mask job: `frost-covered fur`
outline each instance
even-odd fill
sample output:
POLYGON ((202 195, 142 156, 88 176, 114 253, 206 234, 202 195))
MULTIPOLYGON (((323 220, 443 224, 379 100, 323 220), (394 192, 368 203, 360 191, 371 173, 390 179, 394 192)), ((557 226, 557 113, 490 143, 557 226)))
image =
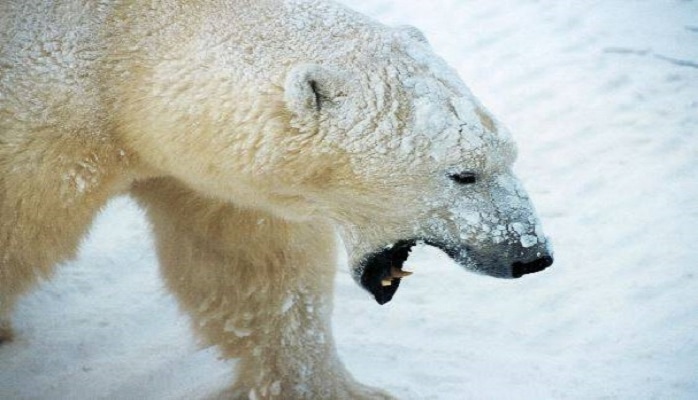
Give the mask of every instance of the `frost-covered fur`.
POLYGON ((0 2, 0 339, 10 338, 9 316, 18 297, 42 278, 49 277, 55 264, 72 257, 95 214, 111 196, 131 192, 147 210, 154 227, 164 277, 206 342, 219 346, 225 356, 242 358, 237 380, 222 398, 385 398, 389 395, 354 382, 337 357, 329 328, 338 234, 342 235, 358 281, 366 271, 369 255, 407 238, 438 245, 464 265, 489 275, 511 277, 511 264, 550 255, 547 245, 527 196, 510 170, 516 152, 505 129, 476 101, 455 73, 433 54, 422 34, 414 28, 388 28, 329 1, 175 1, 12 0, 0 2), (453 175, 465 173, 477 178, 473 184, 454 181, 453 175))

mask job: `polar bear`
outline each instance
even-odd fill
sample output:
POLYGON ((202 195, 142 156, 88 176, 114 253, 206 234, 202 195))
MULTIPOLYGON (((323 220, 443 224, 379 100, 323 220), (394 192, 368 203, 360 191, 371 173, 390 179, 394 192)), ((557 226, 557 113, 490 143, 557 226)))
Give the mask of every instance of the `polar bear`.
POLYGON ((332 2, 322 0, 188 1, 6 0, 0 4, 0 310, 2 339, 11 339, 10 314, 18 297, 51 274, 56 264, 73 256, 92 219, 110 197, 129 193, 140 202, 152 222, 164 280, 204 341, 217 346, 226 358, 240 358, 239 371, 222 398, 347 399, 389 398, 388 393, 356 383, 338 359, 329 326, 337 252, 346 251, 355 280, 381 304, 391 300, 406 273, 400 268, 416 242, 437 246, 466 268, 496 277, 515 278, 552 265, 551 248, 527 195, 511 170, 517 152, 508 131, 484 108, 414 27, 390 28, 332 2))

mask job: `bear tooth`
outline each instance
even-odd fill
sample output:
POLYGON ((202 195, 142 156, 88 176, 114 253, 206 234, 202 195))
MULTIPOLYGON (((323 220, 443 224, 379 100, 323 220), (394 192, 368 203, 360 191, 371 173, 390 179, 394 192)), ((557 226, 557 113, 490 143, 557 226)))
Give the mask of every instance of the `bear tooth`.
POLYGON ((407 271, 405 271, 393 266, 394 267, 391 267, 390 275, 394 278, 401 278, 409 276, 413 274, 413 272, 407 271))
POLYGON ((392 279, 386 279, 381 281, 381 285, 385 287, 393 285, 392 284, 392 279))

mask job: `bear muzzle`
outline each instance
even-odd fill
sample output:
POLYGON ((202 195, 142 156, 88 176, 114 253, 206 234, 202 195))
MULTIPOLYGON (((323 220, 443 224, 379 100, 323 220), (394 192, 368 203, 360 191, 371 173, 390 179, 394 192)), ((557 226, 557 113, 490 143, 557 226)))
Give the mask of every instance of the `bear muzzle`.
POLYGON ((463 247, 436 245, 450 256, 455 261, 466 268, 474 272, 494 277, 506 279, 516 279, 526 275, 542 271, 551 266, 554 260, 549 242, 546 238, 541 243, 527 248, 510 244, 482 248, 478 249, 467 246, 463 247))
POLYGON ((418 243, 422 243, 436 247, 442 250, 451 257, 454 261, 472 271, 486 275, 506 279, 519 278, 525 275, 542 271, 551 266, 554 260, 552 254, 546 245, 538 246, 524 250, 518 249, 494 253, 477 251, 464 246, 451 246, 428 240, 411 239, 398 241, 394 244, 365 256, 360 264, 357 277, 362 287, 372 294, 377 302, 382 305, 392 300, 403 278, 413 274, 402 269, 403 264, 408 258, 412 248, 418 243))

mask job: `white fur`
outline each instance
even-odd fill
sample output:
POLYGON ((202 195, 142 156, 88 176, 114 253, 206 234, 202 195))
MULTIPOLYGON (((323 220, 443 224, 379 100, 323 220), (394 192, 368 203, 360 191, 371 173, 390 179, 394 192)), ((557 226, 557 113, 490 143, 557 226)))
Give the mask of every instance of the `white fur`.
POLYGON ((449 66, 432 51, 422 34, 414 28, 390 28, 328 1, 84 1, 14 1, 0 3, 0 326, 0 335, 10 338, 8 318, 17 297, 31 288, 40 277, 49 276, 55 264, 71 256, 95 213, 112 196, 129 191, 147 209, 156 234, 163 275, 204 340, 220 347, 225 356, 242 358, 238 381, 221 397, 286 398, 388 398, 384 392, 355 383, 336 356, 329 328, 337 232, 343 234, 357 277, 367 254, 406 238, 433 238, 456 248, 453 256, 475 269, 498 276, 515 258, 547 252, 547 244, 526 194, 510 170, 516 153, 506 129, 489 115, 449 66), (477 174, 477 185, 456 185, 448 175, 464 171, 477 174), (467 263, 470 248, 482 253, 487 263, 467 263))

